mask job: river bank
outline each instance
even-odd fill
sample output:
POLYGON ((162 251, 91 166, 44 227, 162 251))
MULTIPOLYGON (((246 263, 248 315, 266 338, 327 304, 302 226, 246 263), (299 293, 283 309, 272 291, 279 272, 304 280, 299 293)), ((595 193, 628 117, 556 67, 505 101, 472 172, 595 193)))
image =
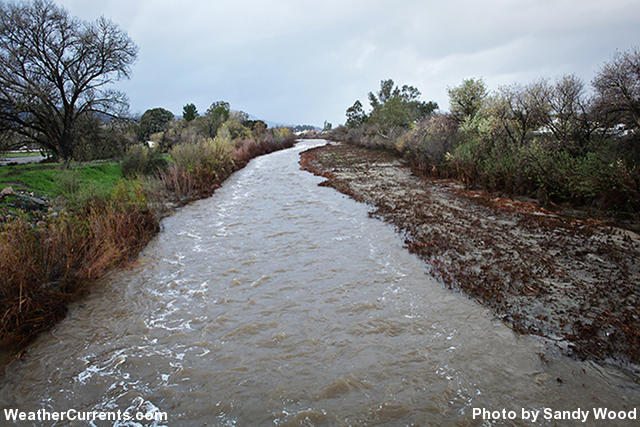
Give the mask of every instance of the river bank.
POLYGON ((115 162, 66 170, 50 166, 16 171, 12 169, 7 172, 21 187, 33 182, 58 197, 33 198, 7 187, 0 198, 0 270, 3 275, 3 286, 0 290, 0 366, 21 355, 27 344, 41 332, 49 329, 66 315, 68 305, 91 290, 95 282, 109 271, 128 264, 160 230, 159 222, 179 207, 196 200, 208 197, 234 172, 245 167, 252 158, 293 146, 296 139, 288 132, 272 139, 236 141, 206 140, 197 144, 178 144, 172 152, 172 161, 167 169, 145 176, 141 174, 127 175, 119 163, 115 162), (42 206, 27 210, 16 202, 24 199, 41 201, 42 206), (92 173, 103 165, 111 172, 105 176, 92 173))
MULTIPOLYGON (((326 187, 317 187, 323 179, 298 168, 299 153, 326 141, 300 141, 295 147, 258 158, 226 180, 211 197, 191 203, 163 220, 161 229, 129 268, 110 272, 86 297, 70 306, 69 313, 50 333, 40 334, 22 358, 11 365, 0 383, 0 407, 25 410, 80 411, 166 412, 170 426, 212 425, 478 425, 491 422, 473 416, 474 408, 494 410, 601 408, 630 412, 640 403, 640 388, 628 375, 612 367, 565 357, 541 340, 516 333, 494 318, 489 310, 424 273, 426 264, 403 247, 403 239, 387 223, 368 217, 369 207, 326 187)), ((543 420, 538 424, 555 425, 563 421, 543 420)), ((601 425, 632 425, 608 420, 601 425)), ((506 421, 516 425, 527 425, 527 420, 506 421)))
POLYGON ((418 178, 394 154, 346 145, 326 145, 301 153, 302 168, 328 179, 323 184, 375 207, 372 215, 393 224, 405 234, 407 247, 428 263, 430 272, 451 288, 458 289, 493 310, 496 315, 517 332, 541 336, 553 341, 568 354, 587 359, 612 359, 638 373, 637 365, 640 360, 640 318, 638 311, 640 300, 640 239, 634 232, 609 227, 595 221, 579 220, 554 214, 531 203, 496 197, 480 192, 469 191, 455 181, 418 178))

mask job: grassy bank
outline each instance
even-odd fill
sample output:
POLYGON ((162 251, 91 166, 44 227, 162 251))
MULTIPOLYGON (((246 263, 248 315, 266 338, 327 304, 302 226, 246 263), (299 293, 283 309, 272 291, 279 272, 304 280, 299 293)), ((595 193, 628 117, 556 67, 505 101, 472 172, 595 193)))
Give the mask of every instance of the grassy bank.
POLYGON ((67 176, 76 180, 78 185, 83 187, 92 186, 107 190, 112 189, 122 177, 122 170, 119 162, 113 161, 93 164, 76 166, 69 169, 57 163, 11 165, 0 168, 0 186, 5 187, 11 185, 14 189, 31 191, 54 197, 65 194, 65 186, 68 182, 67 176))
POLYGON ((245 166, 252 157, 291 146, 296 142, 293 134, 284 131, 258 140, 231 141, 228 137, 205 138, 195 143, 182 143, 172 146, 168 156, 141 145, 131 147, 122 162, 109 162, 76 166, 66 170, 60 165, 29 165, 0 167, 0 188, 12 185, 17 194, 6 195, 0 203, 4 213, 0 227, 0 269, 3 279, 0 295, 0 344, 6 348, 19 348, 40 332, 49 328, 65 314, 67 304, 82 295, 93 281, 110 269, 127 262, 139 252, 159 229, 159 218, 172 208, 209 195, 234 171, 245 166), (46 207, 37 202, 32 211, 19 207, 15 199, 45 201, 46 207))
POLYGON ((46 219, 51 213, 70 208, 74 209, 85 205, 91 200, 109 198, 114 189, 123 178, 120 163, 114 161, 85 165, 78 165, 67 169, 61 164, 26 164, 0 167, 0 190, 9 187, 17 194, 8 194, 0 200, 0 222, 7 222, 19 217, 34 222, 41 219, 46 219), (47 212, 47 208, 53 208, 53 212, 47 212))

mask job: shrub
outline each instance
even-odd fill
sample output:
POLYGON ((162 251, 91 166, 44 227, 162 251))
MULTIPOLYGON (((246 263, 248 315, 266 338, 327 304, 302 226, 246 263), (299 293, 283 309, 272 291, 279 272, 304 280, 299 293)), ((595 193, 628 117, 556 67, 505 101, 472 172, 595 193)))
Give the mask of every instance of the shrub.
POLYGON ((429 172, 438 174, 440 165, 445 158, 445 154, 452 151, 458 143, 458 126, 453 116, 446 114, 437 114, 428 117, 420 122, 408 133, 403 137, 399 138, 396 148, 401 154, 423 173, 429 172))
POLYGON ((235 167, 241 167, 245 165, 253 158, 261 154, 262 154, 263 148, 260 143, 254 140, 250 139, 251 140, 237 140, 235 143, 235 148, 233 152, 233 159, 235 167))
POLYGON ((173 195, 174 199, 182 201, 196 197, 203 197, 211 194, 220 183, 234 171, 234 165, 232 155, 232 145, 228 137, 217 137, 213 139, 207 137, 195 144, 183 143, 175 145, 170 151, 170 155, 173 161, 168 170, 160 175, 162 181, 168 191, 173 195))
POLYGON ((97 204, 103 204, 109 199, 110 193, 109 188, 94 181, 82 182, 80 174, 77 170, 62 170, 57 178, 59 185, 59 189, 60 193, 65 200, 65 205, 68 210, 75 212, 79 212, 85 210, 90 203, 97 204))
POLYGON ((620 213, 628 213, 637 212, 640 208, 640 175, 637 166, 631 167, 623 160, 610 155, 606 152, 591 152, 576 160, 574 168, 574 175, 570 181, 570 186, 566 191, 582 202, 592 200, 597 204, 598 209, 606 211, 616 210, 620 213))
POLYGON ((138 144, 132 146, 127 149, 125 156, 121 163, 122 172, 125 177, 129 177, 155 174, 167 168, 167 162, 160 152, 149 148, 146 145, 138 144))
POLYGON ((107 200, 102 204, 89 204, 81 215, 63 212, 43 226, 34 227, 27 220, 20 218, 0 226, 0 269, 3 273, 3 285, 0 290, 0 343, 24 342, 42 330, 48 328, 65 313, 66 304, 80 294, 86 281, 98 278, 109 268, 125 261, 136 254, 158 230, 158 222, 149 210, 136 203, 129 203, 138 197, 138 185, 122 184, 122 188, 129 188, 127 197, 107 200))
POLYGON ((143 181, 139 178, 133 179, 121 180, 111 191, 109 199, 111 206, 120 211, 134 210, 143 211, 149 211, 148 206, 147 193, 143 181))
POLYGON ((79 191, 80 187, 80 174, 75 170, 69 169, 60 171, 57 178, 60 191, 62 195, 66 196, 74 194, 79 191))
POLYGON ((468 185, 477 181, 478 171, 477 172, 476 154, 478 151, 478 141, 470 140, 464 142, 457 146, 453 152, 445 154, 445 163, 450 175, 454 176, 461 180, 464 184, 468 185))
POLYGON ((250 159, 282 149, 291 147, 295 144, 296 136, 287 128, 275 128, 264 132, 258 140, 252 139, 240 139, 235 141, 235 148, 233 154, 234 163, 236 168, 244 167, 250 159))
POLYGON ((217 179, 223 178, 231 171, 233 167, 231 155, 232 150, 232 146, 229 138, 220 137, 214 138, 206 138, 201 140, 195 144, 182 143, 177 145, 170 151, 170 155, 173 160, 176 167, 194 174, 205 174, 210 175, 217 179))

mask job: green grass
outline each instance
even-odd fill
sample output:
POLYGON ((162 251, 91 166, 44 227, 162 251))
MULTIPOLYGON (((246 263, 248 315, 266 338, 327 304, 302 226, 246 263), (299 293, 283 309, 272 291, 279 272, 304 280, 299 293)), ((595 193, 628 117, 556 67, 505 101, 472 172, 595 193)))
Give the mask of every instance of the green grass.
POLYGON ((64 175, 74 173, 80 186, 91 185, 106 192, 110 191, 122 178, 122 171, 118 162, 107 162, 95 164, 71 167, 70 171, 59 164, 29 164, 9 166, 0 166, 0 187, 11 185, 16 190, 26 190, 47 195, 53 197, 60 195, 63 190, 60 186, 64 184, 64 175))

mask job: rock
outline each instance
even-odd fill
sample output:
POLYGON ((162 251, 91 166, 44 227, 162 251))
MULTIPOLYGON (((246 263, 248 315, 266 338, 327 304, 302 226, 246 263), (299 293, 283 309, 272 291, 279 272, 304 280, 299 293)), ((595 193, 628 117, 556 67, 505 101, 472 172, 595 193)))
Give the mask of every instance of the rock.
POLYGON ((24 197, 28 197, 29 200, 37 205, 41 206, 42 207, 46 206, 47 204, 45 201, 39 198, 32 196, 26 196, 24 197))
POLYGON ((10 186, 6 187, 0 192, 0 198, 10 195, 14 195, 16 194, 12 187, 10 186))
POLYGON ((16 200, 11 202, 11 205, 17 208, 27 211, 46 210, 47 206, 45 201, 37 198, 33 198, 29 196, 20 194, 14 194, 17 198, 16 200))

